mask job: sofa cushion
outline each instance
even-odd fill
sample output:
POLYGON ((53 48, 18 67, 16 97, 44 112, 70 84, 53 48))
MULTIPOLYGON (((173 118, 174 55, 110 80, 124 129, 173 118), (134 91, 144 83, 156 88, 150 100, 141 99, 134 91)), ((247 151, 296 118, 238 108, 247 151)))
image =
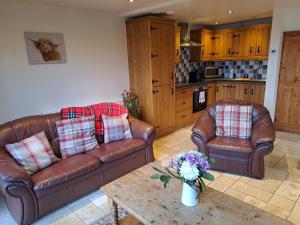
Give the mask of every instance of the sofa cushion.
POLYGON ((98 158, 103 162, 108 162, 119 159, 129 154, 142 149, 146 148, 146 144, 143 140, 137 139, 125 139, 127 140, 123 140, 106 144, 102 144, 94 149, 86 153, 85 154, 94 156, 98 158))
POLYGON ((212 140, 208 142, 207 146, 210 154, 214 154, 226 156, 233 156, 238 158, 247 159, 249 158, 252 152, 251 140, 247 139, 243 139, 226 137, 217 137, 212 139, 212 140))
POLYGON ((82 175, 87 173, 100 167, 101 162, 96 158, 92 156, 83 154, 79 154, 68 158, 61 159, 60 161, 53 165, 37 173, 32 176, 33 186, 34 184, 34 190, 42 190, 68 181, 74 178, 82 175))

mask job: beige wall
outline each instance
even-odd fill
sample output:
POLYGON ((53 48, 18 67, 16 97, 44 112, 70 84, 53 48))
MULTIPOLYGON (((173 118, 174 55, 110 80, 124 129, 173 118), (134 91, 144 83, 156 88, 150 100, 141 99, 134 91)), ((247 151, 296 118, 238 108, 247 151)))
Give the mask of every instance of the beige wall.
POLYGON ((265 100, 264 104, 270 111, 272 118, 274 118, 275 113, 277 92, 279 72, 280 66, 281 55, 283 35, 284 32, 289 31, 300 30, 300 0, 279 0, 275 7, 273 15, 272 33, 271 34, 270 50, 268 66, 268 70, 266 87, 265 100), (276 51, 275 53, 272 53, 272 49, 276 51))
POLYGON ((105 101, 119 101, 121 90, 129 87, 125 25, 123 20, 114 16, 98 12, 18 2, 7 0, 0 0, 0 123, 22 116, 52 112, 57 112, 62 106, 83 105, 105 101), (64 64, 44 65, 29 65, 24 40, 24 31, 55 32, 60 32, 64 34, 68 62, 64 64))

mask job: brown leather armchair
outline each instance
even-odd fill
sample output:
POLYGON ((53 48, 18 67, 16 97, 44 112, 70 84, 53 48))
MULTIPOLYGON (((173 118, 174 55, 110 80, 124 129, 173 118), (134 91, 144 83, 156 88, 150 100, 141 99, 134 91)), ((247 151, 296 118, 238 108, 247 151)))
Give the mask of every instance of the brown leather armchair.
POLYGON ((265 107, 259 104, 254 104, 237 100, 228 99, 226 100, 222 100, 204 110, 196 123, 192 129, 192 140, 197 146, 199 151, 203 152, 207 156, 215 159, 216 161, 212 168, 219 171, 224 171, 248 176, 258 178, 264 178, 264 156, 272 152, 275 138, 275 132, 272 120, 268 111, 265 107), (216 106, 221 104, 253 104, 253 109, 252 120, 253 118, 252 130, 250 139, 242 139, 226 137, 216 137, 216 125, 215 121, 216 111, 216 106))
POLYGON ((151 125, 136 119, 129 120, 133 137, 132 139, 122 140, 107 144, 100 144, 94 149, 84 154, 80 154, 64 159, 46 168, 31 176, 20 166, 16 162, 6 151, 4 146, 10 143, 14 143, 29 137, 44 130, 50 142, 57 157, 61 158, 55 121, 60 119, 60 113, 55 113, 42 116, 32 116, 23 118, 8 122, 0 126, 0 192, 4 195, 5 201, 10 212, 17 223, 21 225, 27 225, 34 222, 48 213, 71 202, 92 191, 96 190, 103 185, 154 160, 152 145, 155 134, 155 129, 151 125))

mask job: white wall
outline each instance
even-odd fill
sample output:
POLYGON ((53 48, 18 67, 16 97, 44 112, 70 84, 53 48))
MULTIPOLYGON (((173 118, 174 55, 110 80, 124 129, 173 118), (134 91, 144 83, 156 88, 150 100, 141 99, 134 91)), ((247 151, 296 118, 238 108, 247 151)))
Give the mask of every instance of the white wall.
POLYGON ((121 90, 129 86, 125 24, 123 20, 112 15, 91 11, 18 2, 7 0, 0 0, 0 123, 22 116, 59 111, 62 106, 85 105, 106 101, 119 101, 121 90), (64 34, 68 62, 64 64, 40 65, 29 65, 24 40, 24 31, 55 32, 60 32, 64 34))
POLYGON ((279 74, 281 58, 281 54, 283 37, 283 32, 289 31, 300 30, 300 4, 299 0, 278 0, 273 13, 273 20, 271 37, 270 46, 270 50, 268 66, 268 70, 266 86, 265 100, 264 104, 270 111, 272 118, 274 118, 276 105, 277 91, 279 74), (270 52, 273 50, 277 51, 274 53, 270 52))

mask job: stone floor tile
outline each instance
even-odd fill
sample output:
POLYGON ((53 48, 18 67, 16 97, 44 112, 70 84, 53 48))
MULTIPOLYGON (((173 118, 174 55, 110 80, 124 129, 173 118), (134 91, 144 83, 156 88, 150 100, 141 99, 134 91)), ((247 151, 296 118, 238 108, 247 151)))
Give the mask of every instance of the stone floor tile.
POLYGON ((267 177, 266 177, 262 179, 258 179, 246 177, 242 177, 241 180, 242 181, 245 183, 249 184, 253 186, 264 190, 272 193, 276 193, 275 192, 281 184, 282 182, 281 180, 271 179, 270 179, 267 177))
POLYGON ((271 167, 265 166, 265 175, 264 179, 268 179, 282 181, 286 178, 289 172, 288 168, 283 168, 277 167, 277 164, 275 167, 271 167))
POLYGON ((236 189, 230 187, 230 188, 225 191, 224 193, 237 199, 242 200, 247 196, 247 195, 237 190, 234 190, 236 189))
MULTIPOLYGON (((285 156, 281 158, 281 160, 277 163, 275 167, 284 169, 288 169, 288 171, 290 171, 295 168, 300 169, 300 158, 295 157, 288 154, 285 155, 285 156)), ((300 146, 299 144, 299 148, 296 149, 300 149, 300 146)))
POLYGON ((65 206, 50 213, 43 217, 33 224, 34 225, 45 225, 52 224, 56 221, 62 218, 68 217, 69 215, 73 214, 73 211, 67 206, 65 206))
POLYGON ((221 192, 223 192, 227 190, 230 187, 236 182, 238 178, 224 175, 223 173, 222 175, 218 176, 215 180, 208 185, 209 186, 221 192))
POLYGON ((293 181, 299 183, 300 183, 300 170, 295 168, 294 169, 290 171, 288 175, 287 180, 293 181))
POLYGON ((274 167, 281 159, 284 155, 283 153, 276 153, 278 152, 267 155, 264 159, 265 165, 270 167, 274 167))
POLYGON ((247 196, 242 200, 245 202, 256 207, 268 212, 272 214, 280 217, 285 219, 288 218, 289 214, 289 212, 273 205, 263 201, 255 198, 251 196, 247 196))
POLYGON ((300 184, 292 181, 287 180, 283 181, 283 182, 275 193, 276 194, 286 198, 293 201, 297 201, 298 198, 300 194, 300 184))
POLYGON ((96 206, 96 205, 91 202, 89 204, 79 207, 75 210, 74 209, 74 213, 86 224, 89 224, 99 219, 105 215, 107 214, 101 209, 102 208, 96 206))
POLYGON ((278 195, 273 195, 269 202, 269 203, 282 209, 287 211, 291 211, 293 208, 295 204, 295 202, 286 198, 282 197, 278 195))
POLYGON ((272 193, 248 184, 239 180, 232 186, 232 188, 237 190, 241 192, 256 198, 260 200, 266 201, 267 202, 271 199, 272 195, 272 193))
POLYGON ((296 204, 292 211, 291 212, 288 218, 288 220, 292 222, 296 225, 300 225, 300 204, 296 204))
POLYGON ((74 213, 72 213, 68 215, 57 220, 50 224, 53 225, 81 225, 86 224, 74 213))

